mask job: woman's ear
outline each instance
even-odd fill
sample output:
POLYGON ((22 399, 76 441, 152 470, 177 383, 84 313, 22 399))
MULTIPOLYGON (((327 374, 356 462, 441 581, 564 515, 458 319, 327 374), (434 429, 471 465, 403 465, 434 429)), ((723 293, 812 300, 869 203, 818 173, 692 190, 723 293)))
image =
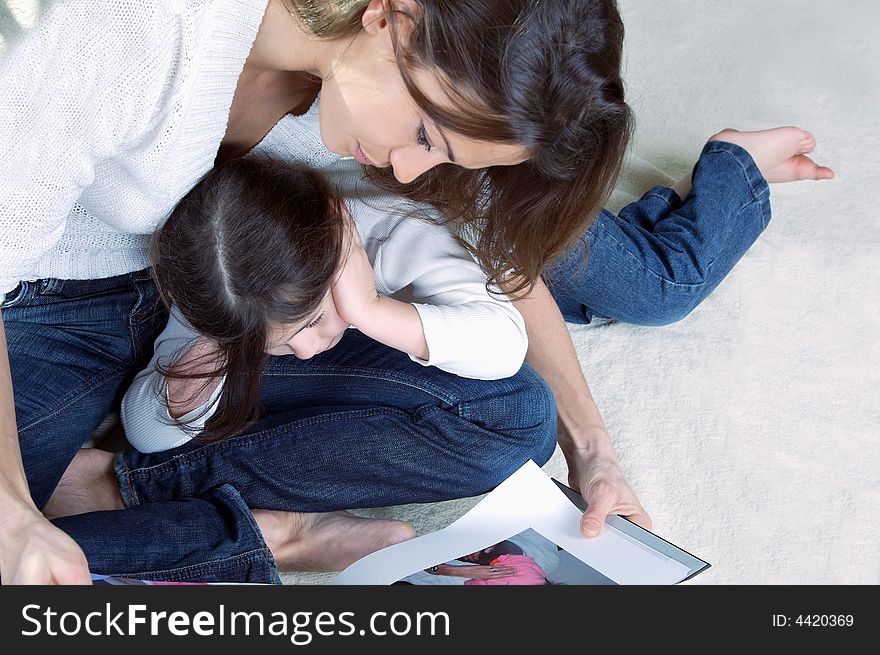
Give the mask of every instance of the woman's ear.
POLYGON ((362 17, 362 24, 365 31, 371 35, 375 35, 387 27, 386 8, 386 0, 370 0, 370 1, 362 17))
POLYGON ((375 35, 388 26, 387 11, 397 11, 405 16, 416 17, 420 11, 420 7, 416 0, 370 0, 370 1, 362 17, 362 23, 365 31, 371 35, 375 35))

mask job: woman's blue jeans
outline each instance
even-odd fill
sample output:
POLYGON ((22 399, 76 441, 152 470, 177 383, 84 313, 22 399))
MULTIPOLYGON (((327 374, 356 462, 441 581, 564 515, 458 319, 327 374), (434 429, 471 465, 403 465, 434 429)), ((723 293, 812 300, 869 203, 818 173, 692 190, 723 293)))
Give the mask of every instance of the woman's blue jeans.
MULTIPOLYGON (((555 403, 547 384, 527 366, 510 378, 494 381, 471 380, 414 363, 408 357, 351 330, 335 348, 306 362, 291 356, 269 359, 262 391, 263 417, 242 436, 209 446, 195 442, 176 450, 146 455, 132 451, 117 455, 120 488, 128 509, 79 515, 55 521, 82 546, 93 572, 162 580, 278 582, 276 566, 248 507, 313 512, 434 501, 480 494, 492 489, 530 458, 543 465, 554 452, 556 431, 555 403)), ((48 280, 24 283, 7 297, 2 310, 11 362, 22 457, 32 496, 39 507, 45 504, 73 456, 119 399, 132 375, 146 364, 152 343, 167 318, 146 271, 103 280, 48 280)))
POLYGON ((594 316, 643 325, 663 325, 677 321, 686 316, 717 287, 765 228, 771 217, 769 187, 747 152, 736 144, 714 141, 706 144, 693 171, 691 191, 683 201, 671 188, 654 187, 639 200, 624 207, 617 216, 604 210, 587 231, 585 239, 553 263, 545 273, 545 278, 566 320, 573 323, 589 323, 594 316), (584 265, 584 255, 588 251, 588 263, 584 265))
MULTIPOLYGON (((116 468, 127 510, 87 513, 54 521, 81 545, 94 572, 164 580, 278 582, 276 566, 248 507, 312 512, 433 501, 480 494, 493 488, 529 458, 543 465, 555 450, 556 407, 546 383, 526 365, 515 377, 494 381, 471 380, 420 365, 352 330, 336 347, 306 362, 291 357, 271 358, 264 374, 262 418, 243 435, 217 444, 192 443, 169 452, 143 454, 131 451, 117 455, 116 468)), ((589 231, 590 261, 583 266, 581 250, 575 249, 548 271, 548 282, 567 319, 583 322, 596 315, 649 324, 665 323, 687 313, 717 285, 765 227, 770 216, 768 187, 747 153, 736 145, 715 142, 707 145, 694 171, 692 192, 681 202, 670 189, 656 188, 616 216, 604 211, 589 231)), ((151 346, 167 318, 147 271, 100 280, 45 280, 26 282, 5 297, 2 310, 11 362, 22 456, 33 498, 40 507, 47 501, 72 457, 116 404, 134 373, 149 359, 151 346)))

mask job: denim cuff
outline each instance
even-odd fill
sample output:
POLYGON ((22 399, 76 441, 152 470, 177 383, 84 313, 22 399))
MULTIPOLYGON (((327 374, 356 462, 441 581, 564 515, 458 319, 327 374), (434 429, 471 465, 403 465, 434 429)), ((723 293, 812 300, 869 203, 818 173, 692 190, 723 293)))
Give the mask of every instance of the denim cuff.
POLYGON ((769 186, 766 180, 756 165, 751 155, 742 147, 734 143, 722 141, 710 141, 705 144, 695 168, 701 166, 711 165, 711 159, 707 156, 719 153, 725 153, 734 159, 740 167, 746 179, 753 198, 758 199, 769 193, 769 186))
POLYGON ((226 507, 233 511, 238 529, 248 529, 251 533, 250 538, 244 539, 250 553, 254 553, 255 549, 262 552, 258 562, 251 561, 246 567, 247 573, 246 581, 251 582, 263 583, 282 584, 277 565, 271 551, 251 510, 239 493, 232 485, 225 484, 210 493, 212 501, 216 498, 222 501, 226 507))
MULTIPOLYGON (((225 576, 230 574, 233 570, 247 582, 255 582, 281 584, 276 563, 251 510, 236 489, 231 484, 224 484, 203 494, 197 494, 198 499, 208 502, 216 508, 218 519, 229 524, 229 544, 232 548, 230 556, 190 567, 188 573, 203 576, 209 574, 225 576)), ((148 507, 151 503, 142 504, 128 474, 129 468, 124 453, 120 452, 115 457, 114 466, 119 482, 121 496, 126 508, 148 507)), ((178 569, 173 572, 178 580, 184 569, 178 569)))
POLYGON ((140 501, 130 479, 129 470, 124 451, 115 453, 113 466, 119 485, 120 493, 124 504, 126 508, 130 508, 139 505, 140 501))

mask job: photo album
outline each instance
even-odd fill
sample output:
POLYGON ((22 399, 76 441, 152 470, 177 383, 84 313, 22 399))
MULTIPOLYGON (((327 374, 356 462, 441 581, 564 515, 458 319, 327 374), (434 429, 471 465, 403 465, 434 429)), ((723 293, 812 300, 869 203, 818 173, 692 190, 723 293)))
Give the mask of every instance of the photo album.
POLYGON ((460 518, 445 528, 383 549, 358 560, 338 575, 331 584, 498 585, 667 585, 680 583, 710 567, 708 563, 620 516, 607 516, 605 528, 598 537, 586 539, 579 532, 580 518, 587 505, 582 497, 570 488, 547 476, 537 464, 530 460, 460 518))

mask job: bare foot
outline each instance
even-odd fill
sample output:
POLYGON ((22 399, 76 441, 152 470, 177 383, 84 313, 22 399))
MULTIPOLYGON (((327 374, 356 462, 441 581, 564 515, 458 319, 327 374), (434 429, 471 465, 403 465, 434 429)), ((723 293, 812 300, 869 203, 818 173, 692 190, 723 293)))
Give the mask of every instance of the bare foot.
POLYGON ((804 155, 813 151, 816 145, 815 137, 811 133, 796 127, 789 126, 752 132, 726 129, 711 137, 708 141, 723 141, 737 144, 749 152, 759 170, 769 182, 784 182, 807 179, 831 179, 835 174, 829 168, 816 165, 813 161, 804 155))
POLYGON ((50 519, 93 511, 121 509, 125 507, 120 494, 117 478, 113 466, 115 454, 95 448, 82 448, 78 452, 63 475, 53 494, 43 509, 43 514, 50 519))
POLYGON ((830 168, 818 165, 810 158, 804 155, 796 155, 773 168, 763 174, 768 183, 779 183, 806 180, 816 180, 833 179, 835 175, 834 171, 830 168))
POLYGON ((380 549, 416 537, 416 531, 404 521, 365 518, 343 511, 324 513, 306 513, 265 510, 254 510, 253 514, 281 571, 318 571, 325 572, 340 571, 364 556, 380 549))

